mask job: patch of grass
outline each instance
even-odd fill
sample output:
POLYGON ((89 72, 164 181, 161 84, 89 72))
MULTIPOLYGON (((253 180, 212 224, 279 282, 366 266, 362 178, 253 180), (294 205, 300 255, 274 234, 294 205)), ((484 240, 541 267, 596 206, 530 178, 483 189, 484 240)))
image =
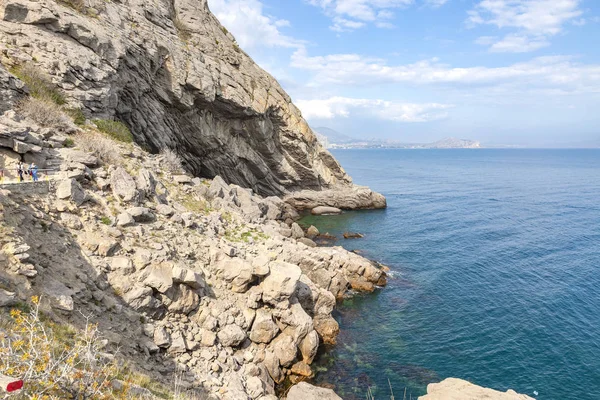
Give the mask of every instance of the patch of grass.
POLYGON ((93 121, 94 123, 100 131, 105 133, 114 139, 126 143, 133 143, 133 136, 130 130, 126 125, 119 121, 108 120, 100 119, 94 119, 93 121))
POLYGON ((31 95, 35 98, 48 101, 58 105, 62 105, 66 104, 66 100, 62 92, 54 85, 49 77, 42 70, 32 63, 25 63, 10 70, 10 72, 26 84, 29 90, 31 95))
POLYGON ((235 52, 241 53, 241 50, 238 44, 234 43, 233 46, 234 51, 237 51, 235 52))
POLYGON ((106 216, 102 216, 101 219, 101 223, 105 225, 112 225, 112 219, 106 216))
POLYGON ((75 143, 73 139, 69 138, 67 138, 63 143, 64 146, 68 148, 73 148, 75 145, 75 143))
POLYGON ((212 210, 210 205, 207 201, 194 199, 191 195, 187 195, 182 199, 181 203, 185 208, 192 212, 203 214, 209 214, 212 210))
POLYGON ((229 32, 223 25, 221 28, 221 29, 223 33, 227 35, 229 32))
POLYGON ((66 110, 65 108, 65 113, 71 117, 76 125, 81 126, 85 125, 86 119, 86 117, 80 108, 68 108, 66 110))

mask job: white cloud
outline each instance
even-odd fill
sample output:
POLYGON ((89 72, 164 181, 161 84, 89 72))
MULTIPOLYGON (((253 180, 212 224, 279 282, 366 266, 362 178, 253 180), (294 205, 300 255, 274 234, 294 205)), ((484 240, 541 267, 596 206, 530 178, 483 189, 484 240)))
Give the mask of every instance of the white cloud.
POLYGON ((404 8, 414 3, 414 0, 305 0, 310 4, 322 8, 326 14, 332 18, 333 22, 331 29, 335 31, 345 31, 357 29, 363 27, 368 23, 372 23, 381 28, 389 28, 393 26, 388 20, 394 17, 393 9, 404 8), (343 25, 340 21, 344 21, 343 25))
POLYGON ((550 45, 549 41, 543 37, 535 38, 523 35, 514 34, 512 35, 507 35, 501 40, 492 44, 490 48, 490 52, 506 52, 519 53, 530 52, 550 45))
POLYGON ((303 113, 304 117, 308 119, 332 119, 338 117, 351 117, 362 116, 385 120, 401 122, 424 122, 441 119, 447 117, 447 111, 452 105, 433 103, 416 104, 414 103, 400 103, 374 99, 361 99, 342 97, 333 97, 326 99, 302 100, 295 102, 303 113))
POLYGON ((258 47, 275 47, 298 48, 303 46, 304 42, 293 38, 282 33, 280 29, 290 25, 289 21, 272 17, 264 14, 262 3, 258 0, 208 0, 211 11, 215 14, 220 21, 236 38, 241 47, 248 51, 258 47))
POLYGON ((562 92, 577 92, 596 93, 600 92, 600 65, 588 65, 576 63, 572 58, 560 56, 534 58, 529 61, 501 67, 454 67, 441 63, 436 59, 423 60, 412 64, 398 65, 388 65, 383 59, 373 58, 366 58, 356 54, 339 54, 309 57, 305 49, 299 49, 292 56, 292 67, 312 71, 314 75, 309 85, 320 86, 333 84, 353 86, 396 83, 411 84, 443 84, 463 87, 467 85, 491 87, 506 84, 515 86, 515 90, 529 90, 533 88, 548 89, 557 89, 562 92))
POLYGON ((361 28, 367 25, 363 22, 351 20, 346 19, 341 17, 334 17, 333 21, 333 25, 330 26, 330 29, 337 32, 344 32, 353 30, 361 28))
POLYGON ((442 6, 448 2, 448 0, 425 0, 425 4, 430 7, 433 8, 438 8, 442 6))
POLYGON ((524 52, 533 51, 549 45, 548 38, 562 32, 565 24, 570 21, 574 23, 581 21, 580 16, 584 13, 579 7, 581 0, 481 0, 472 10, 468 11, 468 24, 472 26, 481 25, 492 25, 502 29, 513 29, 517 32, 507 35, 500 41, 492 45, 490 51, 515 52, 524 52))

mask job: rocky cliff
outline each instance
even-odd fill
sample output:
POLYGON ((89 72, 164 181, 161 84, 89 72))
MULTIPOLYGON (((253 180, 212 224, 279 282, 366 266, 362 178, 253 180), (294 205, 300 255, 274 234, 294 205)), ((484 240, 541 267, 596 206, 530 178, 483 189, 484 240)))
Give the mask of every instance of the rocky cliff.
MULTIPOLYGON (((346 204, 341 200, 336 203, 345 208, 385 207, 385 198, 365 188, 352 187, 351 180, 338 163, 319 143, 299 111, 275 79, 255 64, 209 10, 205 0, 161 0, 153 2, 134 0, 109 2, 102 0, 73 0, 51 1, 5 0, 0 9, 0 61, 8 68, 30 61, 42 68, 63 91, 70 106, 81 109, 87 118, 113 118, 125 122, 140 145, 154 154, 171 148, 183 159, 185 168, 194 175, 210 178, 219 175, 231 183, 250 188, 263 195, 288 195, 298 190, 320 191, 328 188, 331 197, 352 190, 360 192, 359 200, 346 204)), ((302 204, 309 207, 317 205, 320 199, 305 195, 302 204)))

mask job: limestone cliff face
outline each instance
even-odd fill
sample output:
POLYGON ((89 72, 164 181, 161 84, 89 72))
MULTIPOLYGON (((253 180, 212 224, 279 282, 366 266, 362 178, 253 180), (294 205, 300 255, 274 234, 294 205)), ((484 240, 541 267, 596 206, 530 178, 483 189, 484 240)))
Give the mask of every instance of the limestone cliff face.
MULTIPOLYGON (((88 117, 117 118, 129 126, 139 144, 156 153, 170 147, 184 159, 187 170, 198 176, 211 177, 220 175, 230 182, 253 189, 262 195, 281 195, 300 190, 347 189, 351 187, 351 180, 335 159, 320 144, 299 111, 275 79, 259 67, 237 45, 234 39, 210 11, 205 0, 160 0, 153 2, 134 0, 107 2, 103 0, 65 0, 59 3, 49 0, 8 0, 0 4, 0 60, 8 67, 25 62, 33 62, 41 66, 64 91, 71 105, 82 109, 88 117)), ((360 208, 382 205, 382 196, 376 196, 376 204, 360 204, 360 208)))

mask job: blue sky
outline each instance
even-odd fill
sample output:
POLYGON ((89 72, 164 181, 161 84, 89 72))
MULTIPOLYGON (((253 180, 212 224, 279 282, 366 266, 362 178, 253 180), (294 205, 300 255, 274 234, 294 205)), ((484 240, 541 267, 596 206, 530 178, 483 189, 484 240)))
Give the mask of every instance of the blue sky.
POLYGON ((283 85, 313 127, 326 126, 355 137, 392 139, 404 142, 428 142, 451 136, 479 140, 488 145, 504 144, 548 147, 600 145, 600 0, 208 0, 211 9, 236 38, 240 46, 283 85))

